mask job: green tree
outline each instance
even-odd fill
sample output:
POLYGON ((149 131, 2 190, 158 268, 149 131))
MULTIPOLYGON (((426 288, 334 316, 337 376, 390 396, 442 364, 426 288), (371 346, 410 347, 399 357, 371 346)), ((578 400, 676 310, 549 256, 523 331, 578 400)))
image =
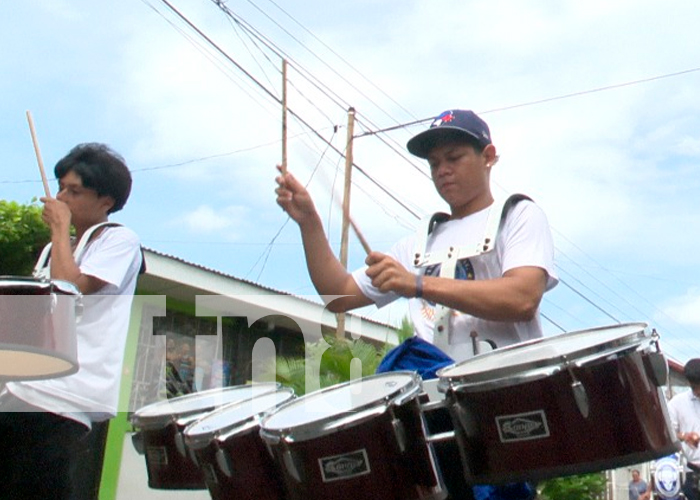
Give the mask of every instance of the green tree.
POLYGON ((606 478, 604 472, 588 474, 556 478, 545 481, 540 484, 540 499, 545 500, 603 500, 606 487, 606 478))
POLYGON ((13 201, 0 200, 0 275, 30 276, 43 246, 50 241, 50 232, 48 227, 41 219, 42 207, 36 204, 36 199, 29 204, 24 205, 13 201))

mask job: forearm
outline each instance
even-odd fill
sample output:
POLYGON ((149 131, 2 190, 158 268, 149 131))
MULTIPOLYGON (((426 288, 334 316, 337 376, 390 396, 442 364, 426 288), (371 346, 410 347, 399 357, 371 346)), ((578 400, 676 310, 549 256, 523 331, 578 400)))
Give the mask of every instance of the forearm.
POLYGON ((68 281, 76 284, 81 275, 80 269, 76 263, 73 256, 72 249, 70 241, 70 237, 68 233, 59 233, 55 232, 52 236, 51 257, 51 278, 55 279, 68 281))
POLYGON ((352 276, 340 262, 331 249, 324 231, 320 218, 316 216, 300 225, 301 232, 308 272, 316 290, 324 299, 345 296, 329 303, 329 310, 336 312, 341 312, 371 303, 360 292, 352 276))
POLYGON ((423 297, 428 300, 476 317, 493 321, 530 321, 536 313, 545 287, 546 279, 544 275, 539 280, 533 273, 528 271, 529 276, 525 279, 506 275, 499 278, 487 280, 458 280, 436 277, 423 277, 423 297))

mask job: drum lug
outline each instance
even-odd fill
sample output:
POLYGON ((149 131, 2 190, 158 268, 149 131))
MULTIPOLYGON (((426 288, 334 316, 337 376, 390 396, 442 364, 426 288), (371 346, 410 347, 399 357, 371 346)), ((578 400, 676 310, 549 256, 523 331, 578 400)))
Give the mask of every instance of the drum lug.
POLYGON ((134 447, 138 454, 145 455, 145 451, 144 438, 141 432, 137 432, 132 435, 132 443, 134 447))
POLYGON ((182 456, 182 457, 186 458, 187 456, 186 446, 185 446, 183 434, 179 432, 176 432, 174 438, 175 443, 178 451, 182 456))
POLYGON ((571 385, 574 397, 579 411, 584 418, 588 418, 590 410, 588 396, 585 388, 581 382, 577 380, 574 380, 571 385))
POLYGON ((75 309, 74 315, 75 313, 75 319, 76 323, 80 323, 82 319, 84 311, 84 305, 82 301, 82 296, 78 296, 76 300, 75 305, 75 309))
POLYGON ((217 464, 220 469, 227 477, 231 478, 233 474, 230 461, 224 450, 222 448, 218 448, 215 455, 217 464))
POLYGON ((193 463, 200 467, 201 465, 193 449, 189 447, 187 447, 185 452, 189 452, 189 456, 193 463))
POLYGON ((584 418, 588 418, 590 411, 589 399, 584 385, 579 381, 573 371, 571 363, 563 355, 564 362, 564 366, 568 372, 572 380, 571 386, 574 398, 580 413, 584 418))
POLYGON ((668 373, 669 371, 668 364, 665 357, 661 351, 659 344, 659 336, 655 329, 652 331, 652 342, 657 350, 648 354, 648 362, 649 374, 655 383, 657 387, 662 387, 668 383, 668 373))
POLYGON ((394 417, 392 420, 392 425, 395 436, 400 452, 403 453, 407 450, 407 440, 405 428, 402 422, 398 419, 394 417))
POLYGON ((288 472, 293 479, 300 483, 302 482, 302 478, 300 473, 297 467, 293 456, 291 451, 287 447, 282 453, 283 462, 288 472))

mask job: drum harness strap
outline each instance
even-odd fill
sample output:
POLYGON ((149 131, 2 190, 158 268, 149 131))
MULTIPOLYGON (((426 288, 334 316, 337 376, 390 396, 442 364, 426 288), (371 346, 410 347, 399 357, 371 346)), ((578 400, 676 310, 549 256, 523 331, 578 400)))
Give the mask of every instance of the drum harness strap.
MULTIPOLYGON (((485 228, 484 234, 469 244, 461 247, 454 247, 428 252, 427 247, 430 236, 437 225, 450 219, 448 214, 439 212, 434 214, 422 223, 416 238, 414 267, 419 269, 434 265, 440 264, 440 276, 454 279, 457 262, 461 259, 466 259, 478 256, 492 251, 495 247, 496 239, 511 209, 519 202, 523 200, 533 200, 524 194, 514 194, 505 199, 495 200, 489 209, 488 219, 485 228)), ((450 334, 450 319, 453 313, 453 309, 436 303, 434 322, 434 331, 433 344, 443 351, 447 351, 450 334)))
MULTIPOLYGON (((97 230, 103 227, 117 227, 122 226, 122 224, 108 221, 96 224, 87 229, 81 238, 74 250, 73 255, 77 262, 80 258, 97 230)), ((50 255, 52 244, 50 241, 43 249, 38 259, 33 272, 34 278, 47 278, 49 273, 48 262, 50 255)), ((143 274, 146 270, 145 257, 143 254, 143 249, 141 249, 142 257, 142 262, 139 274, 143 274)))

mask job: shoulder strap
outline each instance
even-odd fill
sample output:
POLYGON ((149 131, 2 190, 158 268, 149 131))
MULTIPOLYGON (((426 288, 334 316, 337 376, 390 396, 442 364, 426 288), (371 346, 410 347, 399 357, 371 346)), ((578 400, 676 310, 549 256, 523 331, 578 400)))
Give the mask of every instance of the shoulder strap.
POLYGON ((73 253, 74 257, 77 262, 83 254, 88 244, 92 241, 92 237, 98 229, 105 227, 118 227, 122 225, 115 222, 108 222, 104 222, 96 224, 87 229, 81 238, 73 253))
MULTIPOLYGON (((440 277, 453 278, 457 260, 472 257, 494 250, 497 236, 504 224, 509 213, 516 204, 525 199, 532 201, 528 196, 521 194, 514 194, 503 200, 495 200, 489 214, 483 237, 478 243, 476 248, 450 248, 448 252, 442 252, 431 256, 426 252, 428 235, 433 231, 435 225, 445 219, 440 220, 436 219, 437 214, 430 219, 421 253, 416 248, 415 261, 415 268, 434 263, 438 260, 441 265, 440 270, 440 277)), ((453 312, 451 308, 439 304, 435 306, 433 343, 442 350, 447 350, 451 331, 450 319, 453 312)), ((476 348, 478 344, 474 343, 474 356, 478 353, 476 348)), ((421 239, 419 234, 417 241, 421 239)))
MULTIPOLYGON (((73 252, 74 258, 77 262, 84 252, 87 245, 90 242, 95 231, 103 227, 113 227, 122 226, 119 223, 107 221, 93 225, 84 233, 73 252)), ((50 241, 42 251, 38 259, 33 272, 33 276, 37 277, 41 277, 47 267, 51 251, 52 244, 50 241)), ((144 264, 142 260, 142 268, 145 269, 144 264)))

